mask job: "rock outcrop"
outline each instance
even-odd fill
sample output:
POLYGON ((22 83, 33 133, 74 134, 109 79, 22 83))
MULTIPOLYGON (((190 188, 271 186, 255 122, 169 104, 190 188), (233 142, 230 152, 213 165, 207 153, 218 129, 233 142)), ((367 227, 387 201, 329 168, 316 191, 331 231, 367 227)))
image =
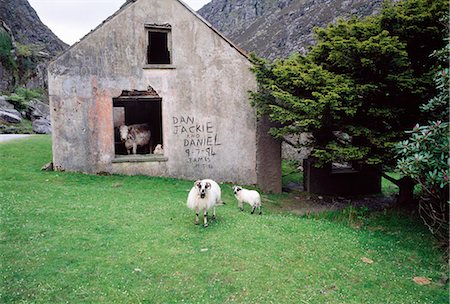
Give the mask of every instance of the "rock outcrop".
POLYGON ((7 123, 7 124, 11 124, 20 123, 22 120, 21 114, 15 109, 14 108, 13 104, 9 103, 4 96, 0 96, 0 124, 7 123))
POLYGON ((52 130, 50 120, 42 118, 41 118, 34 120, 32 123, 32 129, 34 133, 41 134, 51 134, 52 132, 52 130))
POLYGON ((0 91, 10 91, 19 86, 23 86, 29 88, 46 88, 47 84, 47 71, 46 69, 48 61, 68 47, 48 27, 43 24, 34 10, 30 5, 27 0, 2 0, 0 3, 0 32, 2 43, 2 47, 0 59, 0 91))
POLYGON ((40 134, 48 134, 52 133, 52 130, 50 118, 50 110, 48 105, 36 99, 31 100, 26 106, 25 110, 18 111, 14 106, 14 105, 7 101, 8 97, 6 96, 0 96, 0 134, 5 133, 23 133, 24 131, 24 127, 20 125, 23 120, 30 120, 32 125, 31 129, 26 129, 27 134, 32 132, 40 134))
POLYGON ((305 52, 310 45, 314 43, 313 34, 313 27, 323 27, 340 17, 347 18, 353 15, 360 16, 366 16, 378 12, 384 0, 249 0, 213 0, 197 12, 236 44, 248 52, 254 52, 258 55, 268 59, 272 59, 289 56, 292 52, 305 52))
POLYGON ((50 110, 48 105, 38 100, 31 100, 27 107, 26 112, 26 117, 32 121, 32 126, 33 132, 40 134, 48 134, 52 133, 50 115, 50 110))
POLYGON ((25 45, 34 45, 42 47, 42 52, 48 53, 51 57, 56 55, 67 48, 68 46, 57 37, 47 26, 43 24, 35 11, 31 6, 27 0, 2 0, 0 3, 0 17, 6 24, 10 28, 15 40, 25 45))
POLYGON ((20 123, 21 121, 22 120, 19 112, 15 110, 0 110, 0 123, 4 122, 9 123, 20 123))

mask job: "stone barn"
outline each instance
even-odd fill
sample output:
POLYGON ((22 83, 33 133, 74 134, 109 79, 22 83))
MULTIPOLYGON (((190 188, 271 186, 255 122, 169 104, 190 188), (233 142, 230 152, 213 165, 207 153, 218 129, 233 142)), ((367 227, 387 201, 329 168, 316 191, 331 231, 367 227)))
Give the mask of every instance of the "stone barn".
POLYGON ((249 185, 256 184, 265 192, 281 192, 281 156, 280 143, 274 140, 267 134, 268 124, 266 119, 257 120, 256 113, 249 100, 249 90, 256 90, 256 80, 250 69, 251 65, 246 55, 185 4, 178 0, 130 0, 113 15, 58 57, 49 65, 48 80, 53 136, 53 162, 56 170, 75 171, 88 173, 137 174, 188 179, 212 178, 220 182, 229 182, 249 185), (138 124, 146 124, 151 134, 148 144, 137 146, 136 154, 129 154, 120 136, 119 127, 125 125, 129 127, 138 124), (154 153, 159 144, 164 149, 154 153))

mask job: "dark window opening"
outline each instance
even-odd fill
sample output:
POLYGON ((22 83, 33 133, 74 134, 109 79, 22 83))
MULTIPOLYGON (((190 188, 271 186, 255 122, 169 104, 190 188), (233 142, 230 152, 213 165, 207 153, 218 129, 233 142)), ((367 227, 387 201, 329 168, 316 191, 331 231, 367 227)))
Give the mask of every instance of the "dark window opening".
POLYGON ((352 163, 350 162, 338 161, 340 162, 332 162, 331 171, 333 173, 337 173, 346 172, 344 173, 351 172, 357 172, 352 163))
MULTIPOLYGON (((126 146, 125 139, 122 140, 120 132, 120 127, 124 125, 130 130, 137 125, 141 126, 139 130, 145 132, 149 129, 151 134, 148 144, 137 146, 136 154, 152 154, 158 144, 162 145, 162 125, 161 98, 155 98, 126 96, 128 97, 118 97, 113 99, 114 138, 115 155, 122 155, 133 154, 132 150, 129 152, 126 146)), ((134 140, 132 137, 130 141, 134 140)))
POLYGON ((158 31, 149 31, 148 34, 147 60, 148 64, 171 64, 168 36, 169 36, 169 32, 165 31, 166 32, 158 31))

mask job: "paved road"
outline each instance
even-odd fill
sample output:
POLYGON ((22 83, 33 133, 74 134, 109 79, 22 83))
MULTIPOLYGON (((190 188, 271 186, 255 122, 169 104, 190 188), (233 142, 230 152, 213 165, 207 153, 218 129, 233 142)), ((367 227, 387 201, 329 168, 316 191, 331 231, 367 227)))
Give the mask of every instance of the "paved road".
POLYGON ((30 134, 0 134, 0 142, 3 142, 11 140, 23 138, 31 136, 30 134))

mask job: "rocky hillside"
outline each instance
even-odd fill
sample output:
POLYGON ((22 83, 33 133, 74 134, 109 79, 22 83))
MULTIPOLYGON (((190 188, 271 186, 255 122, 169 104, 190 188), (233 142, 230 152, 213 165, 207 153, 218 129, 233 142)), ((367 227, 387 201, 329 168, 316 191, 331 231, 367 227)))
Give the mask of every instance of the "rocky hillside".
POLYGON ((49 107, 46 103, 47 65, 50 60, 68 47, 46 26, 42 23, 38 16, 27 0, 0 0, 0 91, 6 95, 0 95, 0 133, 50 133, 51 129, 49 113, 49 107))
POLYGON ((68 47, 48 27, 43 24, 34 10, 30 5, 27 0, 0 0, 0 91, 11 91, 20 86, 24 86, 30 88, 46 88, 46 65, 49 60, 68 47))
POLYGON ((270 59, 286 57, 294 51, 303 52, 313 43, 312 29, 317 26, 322 27, 340 17, 347 18, 353 15, 360 16, 366 16, 378 12, 384 0, 213 0, 198 11, 200 15, 239 46, 248 52, 254 52, 260 56, 270 59))
POLYGON ((15 40, 20 43, 26 45, 33 45, 40 46, 43 52, 45 52, 53 56, 69 47, 63 42, 45 25, 41 21, 34 9, 32 8, 27 0, 0 0, 0 17, 11 30, 15 40))

